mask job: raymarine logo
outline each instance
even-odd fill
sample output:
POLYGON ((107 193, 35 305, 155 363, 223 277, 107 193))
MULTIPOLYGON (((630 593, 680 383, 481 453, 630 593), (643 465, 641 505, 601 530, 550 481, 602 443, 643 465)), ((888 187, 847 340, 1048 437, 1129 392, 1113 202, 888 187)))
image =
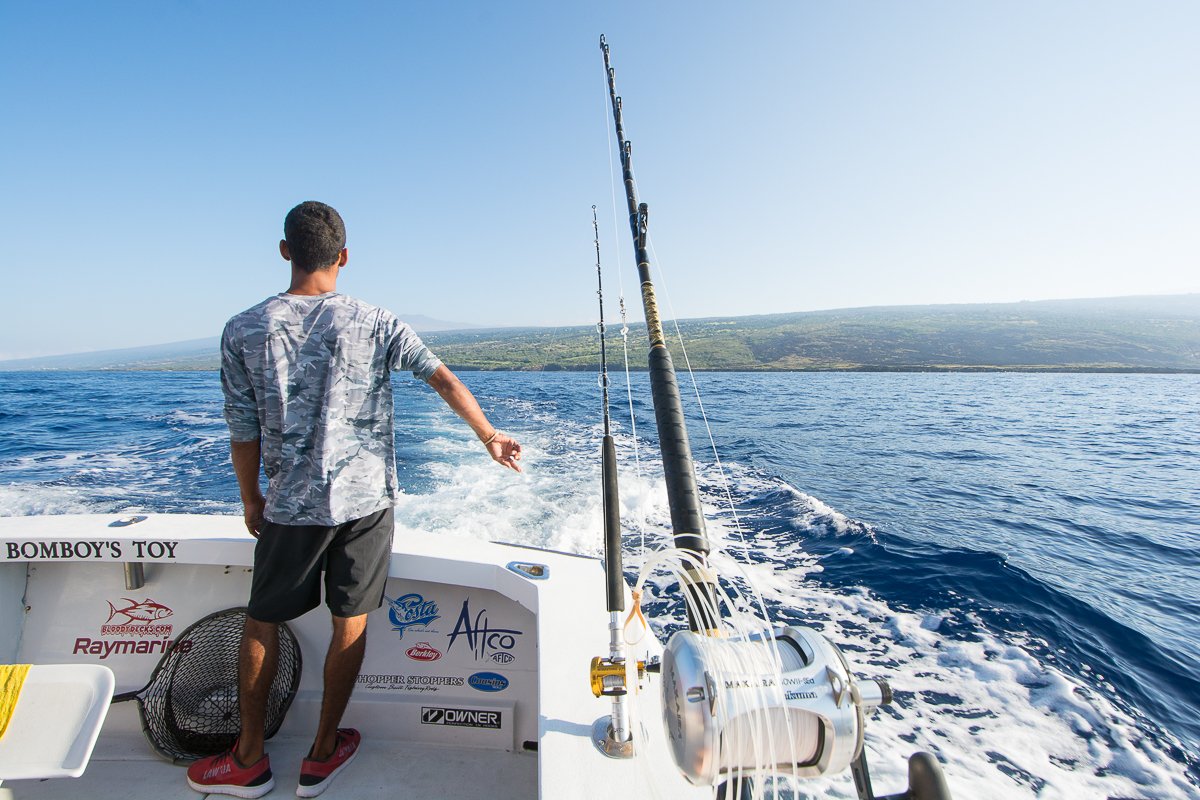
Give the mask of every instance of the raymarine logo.
POLYGON ((164 654, 173 650, 183 653, 189 652, 193 645, 191 640, 176 641, 167 638, 134 640, 128 639, 95 640, 85 637, 76 638, 72 652, 73 655, 98 656, 102 661, 112 655, 149 654, 164 654))
POLYGON ((414 626, 426 626, 441 617, 437 603, 432 600, 428 601, 419 593, 408 593, 393 600, 385 597, 389 605, 389 618, 395 631, 399 632, 399 638, 403 637, 405 631, 414 626))
POLYGON ((438 707, 423 707, 421 713, 421 724, 498 729, 502 728, 502 712, 493 710, 448 708, 438 707))

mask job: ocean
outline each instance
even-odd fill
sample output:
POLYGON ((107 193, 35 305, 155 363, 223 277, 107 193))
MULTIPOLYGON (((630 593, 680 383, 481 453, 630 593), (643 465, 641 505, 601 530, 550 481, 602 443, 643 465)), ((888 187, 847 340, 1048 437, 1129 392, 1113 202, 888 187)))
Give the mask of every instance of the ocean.
MULTIPOLYGON (((816 626, 843 648, 857 673, 889 680, 897 700, 870 719, 867 742, 877 792, 899 791, 908 753, 923 748, 941 757, 956 798, 1200 798, 1200 375, 701 373, 696 378, 715 449, 686 375, 680 376, 711 538, 725 544, 713 560, 718 569, 741 561, 777 622, 816 626)), ((239 514, 216 373, 0 373, 0 515, 166 512, 239 514)), ((428 388, 406 376, 396 377, 398 474, 405 493, 397 507, 398 536, 408 530, 441 531, 591 554, 602 552, 599 479, 600 393, 594 373, 463 373, 494 422, 523 442, 525 474, 517 476, 492 464, 467 430, 428 388)), ((613 374, 613 414, 619 452, 627 574, 635 581, 642 553, 666 542, 668 515, 645 373, 634 373, 629 398, 623 375, 613 374)), ((680 606, 653 579, 649 609, 660 633, 679 627, 680 606)), ((801 797, 854 797, 849 774, 805 784, 801 797)))

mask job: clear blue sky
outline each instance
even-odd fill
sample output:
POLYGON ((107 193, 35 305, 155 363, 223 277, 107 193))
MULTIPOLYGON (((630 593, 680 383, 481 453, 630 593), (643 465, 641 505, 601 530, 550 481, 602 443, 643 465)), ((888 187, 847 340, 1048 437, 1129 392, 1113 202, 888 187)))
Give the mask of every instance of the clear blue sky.
MULTIPOLYGON (((351 261, 340 289, 403 313, 481 324, 583 324, 595 321, 590 206, 601 207, 605 265, 616 267, 599 33, 611 41, 640 187, 675 311, 681 317, 778 312, 879 304, 969 302, 1200 291, 1200 2, 509 3, 3 2, 0 7, 0 221, 8 299, 0 326, 0 359, 214 337, 228 316, 287 286, 287 266, 275 253, 285 211, 304 198, 331 202, 347 220, 351 261)), ((618 241, 626 291, 636 298, 624 219, 618 241)))

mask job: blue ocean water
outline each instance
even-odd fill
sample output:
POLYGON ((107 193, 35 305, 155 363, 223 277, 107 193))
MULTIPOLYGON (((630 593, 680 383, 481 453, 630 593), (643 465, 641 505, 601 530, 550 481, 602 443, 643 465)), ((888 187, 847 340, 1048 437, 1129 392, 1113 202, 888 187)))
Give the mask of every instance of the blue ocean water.
MULTIPOLYGON (((736 543, 723 556, 749 562, 778 621, 819 625, 865 674, 884 674, 897 690, 897 703, 872 723, 868 745, 883 781, 902 773, 902 756, 919 747, 938 753, 961 797, 1200 797, 1200 438, 1200 376, 966 374, 703 374, 696 376, 723 469, 718 469, 696 402, 687 401, 694 449, 714 539, 736 543)), ((0 373, 0 515, 141 511, 238 513, 215 373, 0 373)), ((516 477, 489 463, 466 430, 427 388, 410 379, 396 378, 401 535, 405 529, 440 530, 590 553, 599 553, 599 392, 594 374, 466 373, 464 377, 498 425, 523 440, 527 473, 516 477)), ((614 376, 613 410, 618 432, 630 578, 635 579, 642 542, 661 543, 668 513, 654 457, 654 426, 646 375, 632 376, 633 433, 623 376, 614 376)), ((852 796, 844 779, 819 783, 812 796, 852 796)), ((670 618, 669 600, 649 606, 670 618)))

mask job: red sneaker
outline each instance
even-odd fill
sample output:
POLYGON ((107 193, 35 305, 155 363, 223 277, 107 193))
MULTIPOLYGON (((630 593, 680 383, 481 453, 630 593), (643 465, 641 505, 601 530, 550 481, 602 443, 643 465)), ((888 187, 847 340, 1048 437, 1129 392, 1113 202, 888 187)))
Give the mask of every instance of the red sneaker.
POLYGON ((193 763, 187 770, 188 785, 197 792, 226 794, 241 798, 259 798, 273 789, 274 783, 269 761, 269 755, 265 755, 252 765, 243 767, 234 756, 234 750, 201 759, 193 763))
POLYGON ((357 730, 349 728, 343 729, 339 728, 337 732, 336 745, 333 754, 323 761, 305 757, 302 763, 296 795, 303 798, 310 798, 318 796, 326 790, 335 778, 356 756, 361 740, 361 735, 357 730))

